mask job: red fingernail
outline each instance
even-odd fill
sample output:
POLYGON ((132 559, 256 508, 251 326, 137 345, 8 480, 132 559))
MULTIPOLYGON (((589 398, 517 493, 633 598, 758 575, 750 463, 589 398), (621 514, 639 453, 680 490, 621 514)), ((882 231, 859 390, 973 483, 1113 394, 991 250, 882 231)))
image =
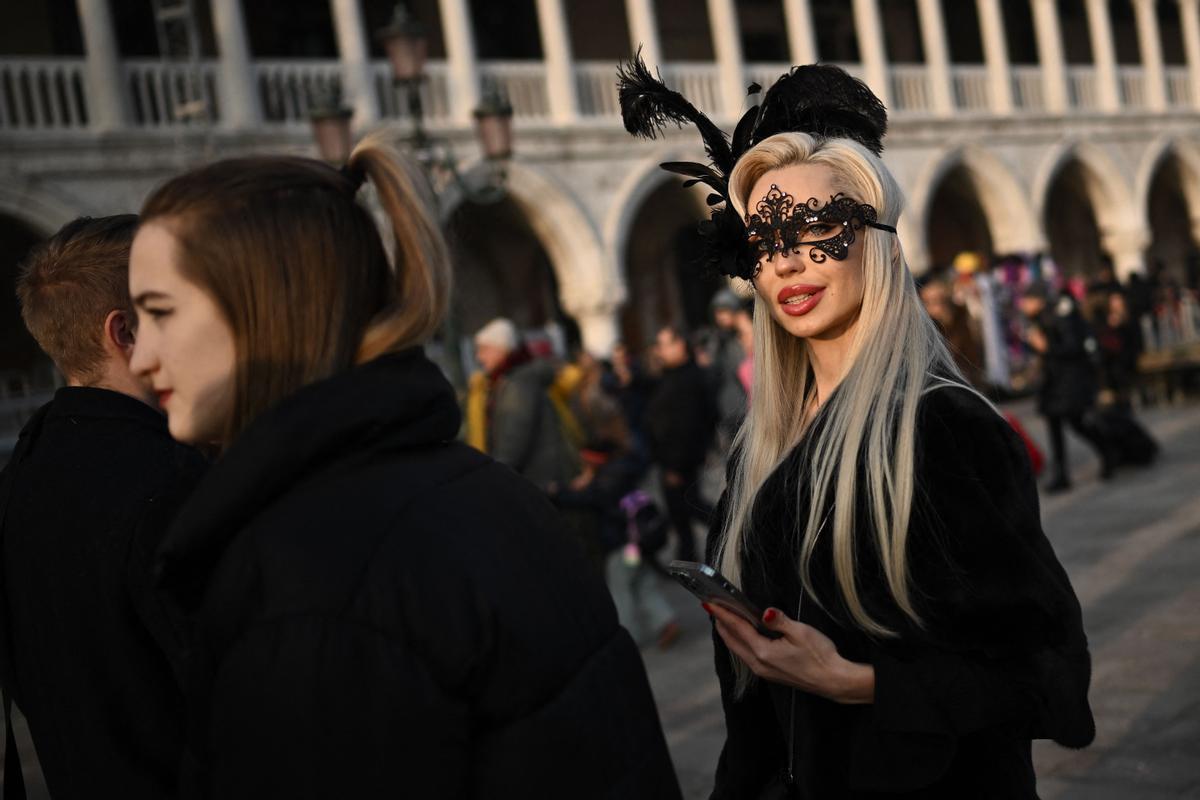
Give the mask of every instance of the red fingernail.
POLYGON ((773 622, 776 617, 778 613, 775 608, 769 608, 764 612, 763 616, 763 620, 765 623, 769 623, 773 622))
POLYGON ((702 602, 701 605, 705 612, 712 616, 712 609, 708 603, 702 602))

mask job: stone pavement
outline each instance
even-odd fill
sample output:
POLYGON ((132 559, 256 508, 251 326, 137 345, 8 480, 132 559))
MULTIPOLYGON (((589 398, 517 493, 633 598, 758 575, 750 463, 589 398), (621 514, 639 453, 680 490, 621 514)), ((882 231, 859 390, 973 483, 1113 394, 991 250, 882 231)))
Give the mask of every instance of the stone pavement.
MULTIPOLYGON (((1200 405, 1149 410, 1140 416, 1163 446, 1163 456, 1153 468, 1121 470, 1112 482, 1099 482, 1097 461, 1082 443, 1068 435, 1075 487, 1068 493, 1043 498, 1043 526, 1071 577, 1081 601, 1093 659, 1091 701, 1099 730, 1095 744, 1083 751, 1071 751, 1046 741, 1034 744, 1040 794, 1044 800, 1149 800, 1200 796, 1200 405)), ((672 588, 671 595, 684 624, 685 634, 669 651, 645 650, 645 658, 685 798, 707 798, 724 731, 707 618, 686 592, 672 588)), ((1038 444, 1046 442, 1044 426, 1028 402, 1011 406, 1038 444)))

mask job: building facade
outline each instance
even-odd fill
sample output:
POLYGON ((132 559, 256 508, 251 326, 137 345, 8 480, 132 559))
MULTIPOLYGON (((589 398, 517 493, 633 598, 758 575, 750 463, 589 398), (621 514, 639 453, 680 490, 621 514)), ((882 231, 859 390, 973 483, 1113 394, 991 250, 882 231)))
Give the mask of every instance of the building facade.
MULTIPOLYGON (((475 205, 451 182, 439 202, 457 248, 460 290, 456 308, 463 333, 501 312, 531 327, 559 317, 576 326, 584 348, 603 355, 620 339, 645 341, 659 323, 695 323, 713 287, 688 276, 688 230, 704 211, 703 196, 681 191, 659 162, 701 157, 694 131, 682 131, 655 142, 635 141, 621 127, 614 83, 616 62, 639 48, 647 62, 715 119, 730 127, 746 105, 748 82, 768 85, 794 63, 834 61, 864 79, 889 107, 892 121, 884 156, 908 197, 899 236, 914 273, 948 264, 957 253, 1048 255, 1067 273, 1091 273, 1108 263, 1122 276, 1158 265, 1187 281, 1200 233, 1200 0, 724 0, 428 0, 411 4, 429 27, 431 57, 422 91, 427 126, 457 153, 466 182, 481 170, 470 125, 483 85, 499 87, 515 107, 515 156, 507 170, 507 197, 500 205, 475 205)), ((6 12, 0 43, 0 227, 9 287, 15 254, 77 215, 135 211, 152 186, 182 168, 217 157, 279 151, 315 154, 307 113, 318 91, 336 84, 353 107, 356 133, 384 127, 402 142, 411 126, 373 31, 387 19, 391 3, 372 0, 192 0, 190 51, 163 40, 166 0, 50 0, 6 12)), ((37 373, 6 289, 3 356, 8 376, 37 373)))

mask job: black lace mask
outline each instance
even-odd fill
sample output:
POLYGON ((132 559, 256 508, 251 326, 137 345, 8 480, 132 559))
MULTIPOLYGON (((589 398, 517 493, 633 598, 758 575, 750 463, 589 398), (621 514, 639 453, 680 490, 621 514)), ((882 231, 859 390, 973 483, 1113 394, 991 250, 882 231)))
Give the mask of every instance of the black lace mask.
POLYGON ((894 233, 895 228, 877 222, 876 208, 839 193, 823 204, 815 196, 798 206, 793 197, 772 184, 767 194, 756 204, 755 213, 747 215, 746 226, 751 247, 770 261, 779 253, 786 251, 797 254, 805 247, 810 247, 809 258, 815 263, 821 263, 830 257, 841 262, 847 257, 850 245, 855 241, 855 231, 867 226, 894 233))

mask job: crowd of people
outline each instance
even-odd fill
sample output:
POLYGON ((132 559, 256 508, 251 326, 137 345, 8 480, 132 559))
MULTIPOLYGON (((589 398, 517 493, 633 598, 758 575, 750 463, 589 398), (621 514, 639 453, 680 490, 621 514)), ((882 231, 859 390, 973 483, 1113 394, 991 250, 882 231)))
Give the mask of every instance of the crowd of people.
POLYGON ((660 583, 667 558, 698 561, 697 533, 710 527, 714 509, 705 491, 703 470, 712 459, 722 460, 745 413, 752 377, 751 306, 726 288, 711 300, 712 325, 693 335, 671 325, 661 327, 641 358, 619 342, 608 359, 598 359, 581 350, 571 359, 558 358, 537 336, 524 337, 510 319, 495 318, 473 335, 478 371, 471 376, 466 401, 465 441, 528 478, 551 498, 598 571, 605 575, 622 623, 639 642, 668 647, 681 630, 660 583))
MULTIPOLYGON (((1064 430, 1071 429, 1096 453, 1101 479, 1110 480, 1120 466, 1151 464, 1158 454, 1158 445, 1134 416, 1134 403, 1141 398, 1139 359, 1146 349, 1146 338, 1170 329, 1165 319, 1169 285, 1134 274, 1124 286, 1115 280, 1111 269, 1104 268, 1091 282, 1067 281, 1060 286, 1041 278, 1029 280, 1016 293, 1015 316, 1009 327, 1022 353, 1027 383, 1036 388, 1039 413, 1045 418, 1050 452, 1048 492, 1062 492, 1072 487, 1064 430)), ((972 269, 956 272, 949 280, 936 275, 923 280, 920 292, 925 308, 943 334, 961 372, 977 389, 994 396, 1007 394, 1008 387, 993 382, 987 363, 985 320, 998 323, 994 311, 970 307, 972 300, 978 301, 978 282, 972 269)), ((1037 445, 1027 438, 1035 462, 1042 460, 1037 445)))

